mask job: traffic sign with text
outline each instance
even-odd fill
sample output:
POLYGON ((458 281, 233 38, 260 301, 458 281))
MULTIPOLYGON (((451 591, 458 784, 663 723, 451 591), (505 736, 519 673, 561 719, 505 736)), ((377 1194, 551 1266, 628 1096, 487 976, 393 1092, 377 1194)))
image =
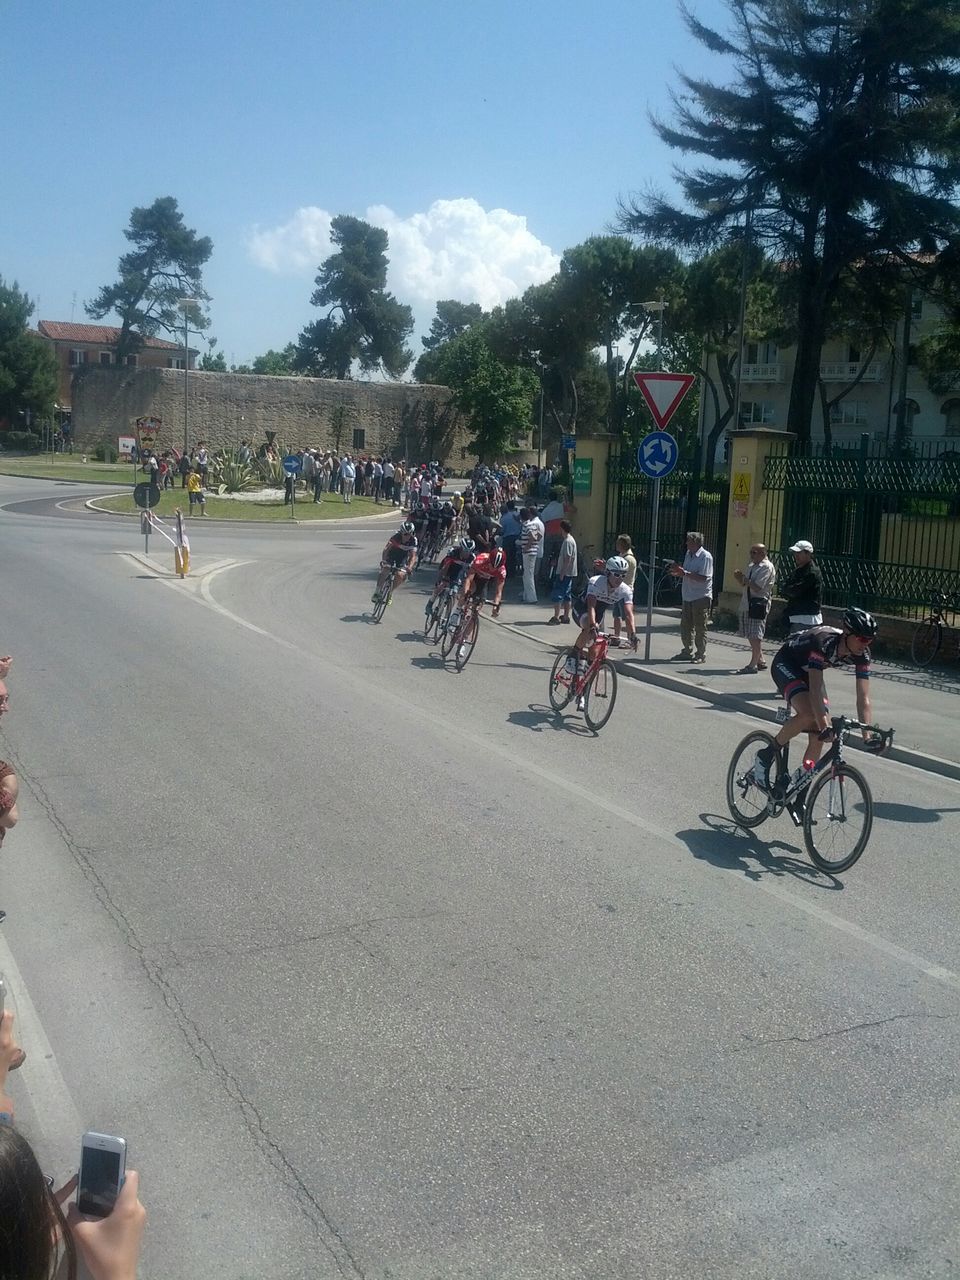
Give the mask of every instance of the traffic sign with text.
POLYGON ((652 372, 634 373, 634 380, 650 410, 657 426, 662 430, 666 427, 695 380, 695 374, 681 374, 660 371, 652 372))

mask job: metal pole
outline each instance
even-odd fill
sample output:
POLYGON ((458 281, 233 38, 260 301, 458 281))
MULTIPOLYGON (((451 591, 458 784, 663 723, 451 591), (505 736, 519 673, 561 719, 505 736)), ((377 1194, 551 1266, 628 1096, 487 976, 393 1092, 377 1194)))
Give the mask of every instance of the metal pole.
POLYGON ((740 430, 740 424, 742 375, 745 333, 745 317, 750 243, 752 228, 752 205, 747 211, 745 216, 743 252, 742 256, 739 307, 737 367, 732 425, 732 430, 740 430))
POLYGON ((658 528, 661 482, 659 477, 653 481, 653 487, 648 577, 646 630, 644 656, 645 661, 650 661, 653 609, 656 566, 656 554, 658 543, 658 528))
POLYGON ((185 352, 184 373, 184 454, 188 454, 188 383, 189 361, 188 332, 188 314, 186 306, 184 306, 184 348, 185 352))
POLYGON ((543 368, 541 365, 540 370, 540 395, 539 418, 538 443, 538 471, 542 466, 543 417, 544 407, 544 391, 543 368))

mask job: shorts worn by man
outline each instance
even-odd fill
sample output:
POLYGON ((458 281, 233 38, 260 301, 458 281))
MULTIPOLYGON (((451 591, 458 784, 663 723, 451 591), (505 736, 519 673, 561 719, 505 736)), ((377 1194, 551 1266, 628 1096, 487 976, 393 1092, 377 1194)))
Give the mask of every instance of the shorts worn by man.
POLYGON ((682 565, 674 564, 670 570, 673 575, 682 579, 681 590, 681 650, 673 659, 701 664, 705 662, 706 636, 706 620, 712 603, 713 589, 713 557, 703 546, 703 534, 697 530, 686 533, 686 554, 682 565), (691 648, 695 642, 695 652, 691 648))

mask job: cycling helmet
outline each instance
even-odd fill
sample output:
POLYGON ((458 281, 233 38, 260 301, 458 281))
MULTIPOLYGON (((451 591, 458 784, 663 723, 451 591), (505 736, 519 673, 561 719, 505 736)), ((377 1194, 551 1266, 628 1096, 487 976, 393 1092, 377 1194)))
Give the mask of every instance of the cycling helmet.
POLYGON ((609 574, 617 574, 624 575, 628 573, 629 569, 629 565, 626 559, 620 556, 613 556, 605 562, 605 571, 609 574))
POLYGON ((400 531, 406 534, 411 534, 415 532, 415 525, 409 520, 402 523, 400 531))
POLYGON ((476 545, 473 539, 465 537, 459 542, 459 548, 463 553, 471 554, 475 552, 476 545))
POLYGON ((432 505, 434 509, 440 509, 441 505, 440 499, 438 497, 434 497, 432 501, 432 505))
POLYGON ((842 625, 847 631, 867 639, 875 637, 878 631, 878 624, 875 618, 868 612, 855 606, 844 611, 842 618, 842 625))
POLYGON ((458 491, 454 491, 453 497, 456 498, 461 497, 461 491, 457 490, 458 491))
POLYGON ((503 565, 505 557, 502 549, 496 549, 491 552, 489 556, 489 562, 492 567, 496 569, 500 568, 503 565))

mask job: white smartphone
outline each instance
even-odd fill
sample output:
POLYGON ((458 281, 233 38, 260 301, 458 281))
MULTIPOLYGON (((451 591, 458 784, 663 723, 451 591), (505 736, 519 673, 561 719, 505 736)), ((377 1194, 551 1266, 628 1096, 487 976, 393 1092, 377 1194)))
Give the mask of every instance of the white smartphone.
POLYGON ((77 1204, 80 1214, 90 1217, 104 1218, 111 1213, 121 1188, 125 1172, 126 1144, 124 1138, 87 1131, 82 1138, 77 1204))

